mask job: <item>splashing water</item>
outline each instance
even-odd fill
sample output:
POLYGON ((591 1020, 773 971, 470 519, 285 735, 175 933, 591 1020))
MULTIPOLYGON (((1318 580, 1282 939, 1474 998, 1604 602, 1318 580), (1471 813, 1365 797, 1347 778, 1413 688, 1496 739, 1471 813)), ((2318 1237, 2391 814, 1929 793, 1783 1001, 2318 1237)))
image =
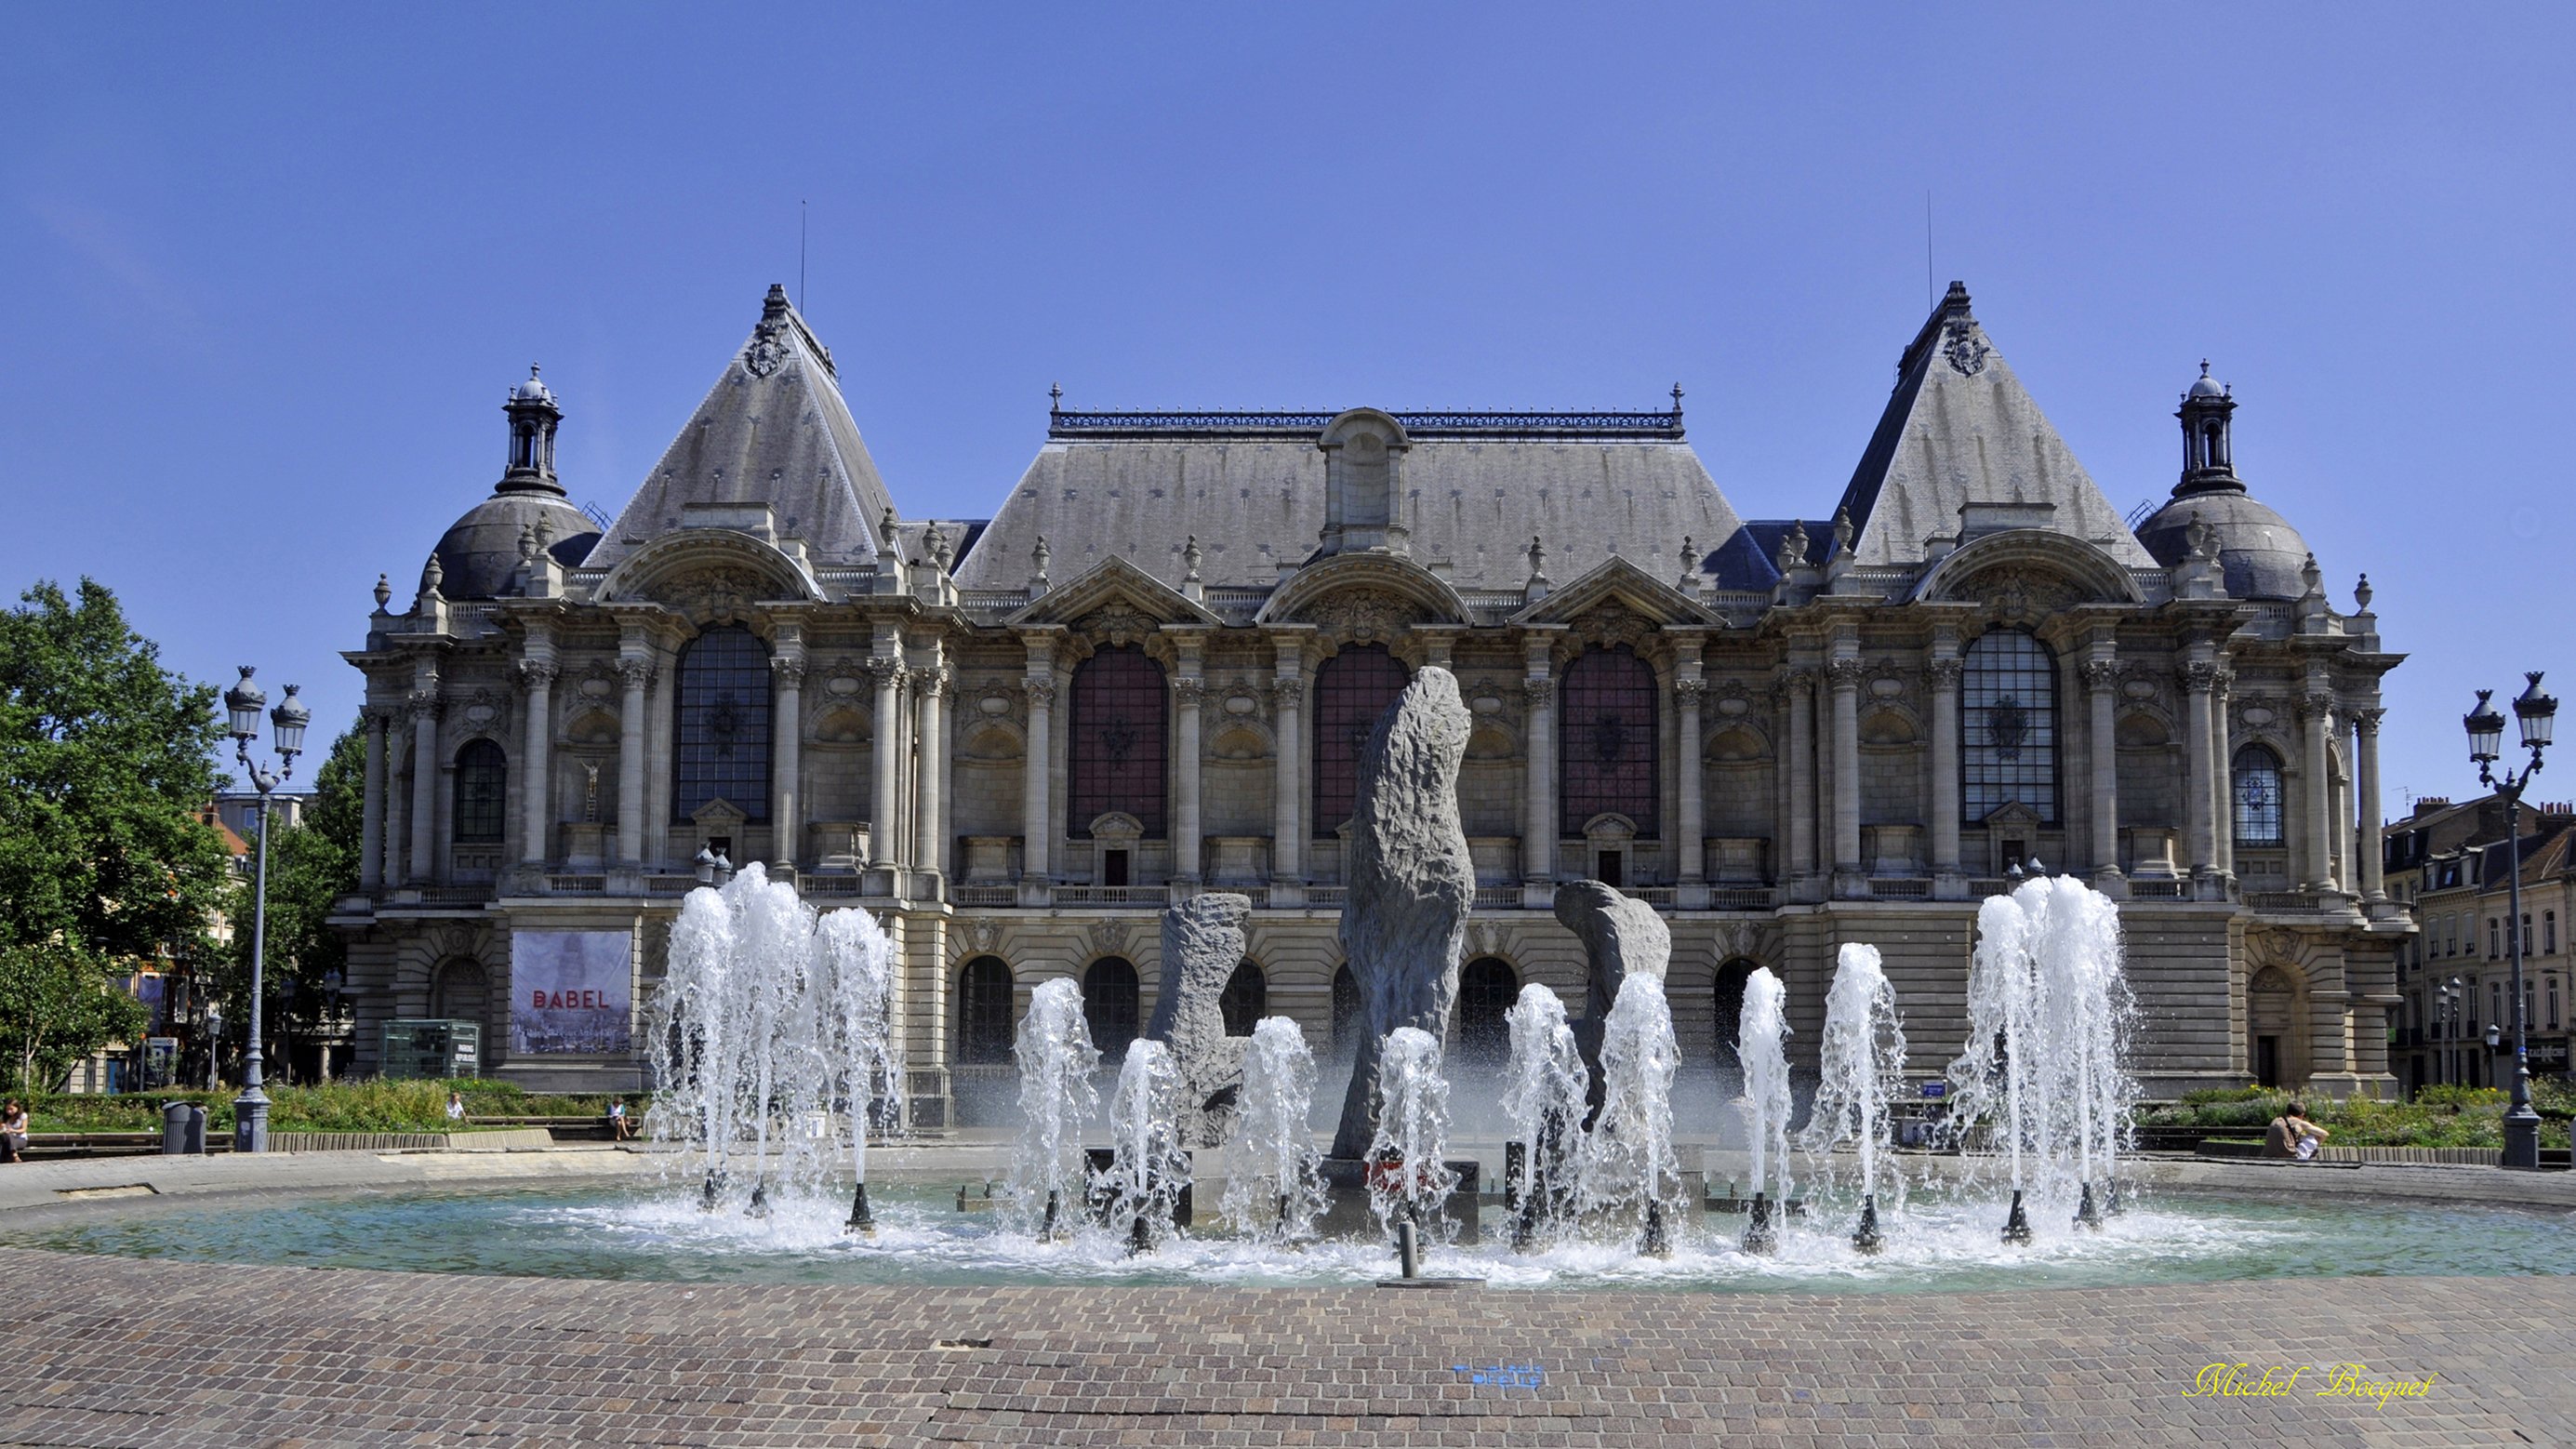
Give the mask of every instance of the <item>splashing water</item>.
POLYGON ((1009 1214, 1017 1231, 1039 1235, 1060 1224, 1069 1228, 1082 1203, 1085 1165, 1079 1131, 1099 1104, 1094 1076, 1102 1056, 1091 1041, 1077 982, 1059 977, 1040 983, 1032 992, 1031 1005, 1018 1025, 1014 1044, 1022 1124, 1009 1176, 1009 1214))
POLYGON ((1512 1139, 1524 1144, 1509 1194, 1516 1203, 1513 1236, 1516 1247, 1559 1239, 1573 1227, 1577 1209, 1575 1189, 1588 1092, 1587 1070, 1560 998, 1546 985, 1534 981, 1524 986, 1515 1005, 1506 1014, 1510 1050, 1501 1107, 1512 1139))
POLYGON ((2116 904, 2073 876, 2026 880, 2012 895, 1990 897, 1981 905, 1969 986, 1968 1047, 1949 1069, 1954 1131, 1987 1124, 2009 1170, 2009 1186, 2061 1198, 2112 1180, 2138 1094, 2125 1066, 2131 1015, 2116 904))
POLYGON ((901 1061, 893 1041, 890 952, 884 933, 864 910, 844 910, 822 918, 789 885, 769 881, 762 866, 752 863, 721 888, 690 891, 671 930, 668 971, 648 1010, 647 1048, 658 1086, 648 1119, 653 1136, 694 1149, 676 1159, 703 1172, 702 1206, 713 1209, 731 1201, 731 1171, 746 1158, 752 1176, 747 1212, 765 1212, 773 1191, 809 1196, 819 1191, 835 1165, 835 1141, 846 1135, 852 1164, 863 1182, 869 1125, 900 1119, 901 1061))
POLYGON ((1308 1121, 1317 1082, 1316 1062, 1297 1024, 1287 1017, 1269 1017, 1257 1022, 1247 1051, 1235 1135, 1229 1156, 1232 1169, 1220 1204, 1225 1218, 1255 1243, 1273 1245, 1310 1238, 1327 1202, 1319 1162, 1308 1121))
POLYGON ((1440 1043, 1421 1029, 1401 1026, 1388 1034, 1382 1047, 1379 1078, 1380 1116, 1366 1157, 1372 1210, 1391 1237, 1399 1220, 1410 1219, 1427 1242, 1448 1242, 1458 1225, 1446 1215, 1446 1204, 1459 1178, 1445 1163, 1449 1087, 1443 1076, 1440 1043))
POLYGON ((1893 1105, 1903 1086, 1907 1052, 1902 1023, 1876 947, 1850 942, 1840 947, 1837 970, 1827 996, 1819 1087, 1800 1138, 1821 1172, 1830 1172, 1830 1153, 1847 1146, 1856 1151, 1858 1174, 1853 1190, 1861 1197, 1877 1195, 1891 1208, 1903 1206, 1906 1183, 1894 1166, 1890 1145, 1893 1105))
POLYGON ((1128 1237, 1132 1251, 1151 1251, 1176 1233, 1172 1217, 1180 1191, 1191 1182, 1191 1160, 1179 1147, 1176 1126, 1183 1079, 1166 1043, 1139 1037, 1129 1045, 1111 1101, 1109 1114, 1113 1157, 1108 1173, 1094 1185, 1095 1194, 1106 1203, 1108 1225, 1128 1237))
POLYGON ((1745 982, 1738 1037, 1738 1053, 1744 1080, 1744 1092, 1739 1101, 1750 1143, 1752 1181, 1756 1192, 1770 1191, 1778 1202, 1790 1200, 1791 1177, 1787 1133, 1792 1104, 1784 1041, 1789 1032, 1784 1015, 1785 990, 1778 978, 1766 967, 1752 971, 1745 982))
POLYGON ((1672 1140, 1671 1088, 1680 1058, 1662 980, 1637 972, 1626 977, 1605 1020, 1601 1054, 1605 1090, 1603 1105, 1582 1147, 1579 1199, 1586 1214, 1599 1213, 1605 1221, 1632 1225, 1644 1251, 1666 1252, 1671 1236, 1684 1222, 1680 1171, 1672 1140))

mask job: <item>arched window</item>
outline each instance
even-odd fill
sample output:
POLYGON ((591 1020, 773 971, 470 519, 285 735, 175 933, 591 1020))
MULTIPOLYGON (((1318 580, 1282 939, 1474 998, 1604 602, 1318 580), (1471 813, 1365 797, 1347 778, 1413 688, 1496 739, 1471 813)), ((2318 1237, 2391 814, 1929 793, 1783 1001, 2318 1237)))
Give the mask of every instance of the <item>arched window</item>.
POLYGON ((686 649, 679 668, 673 802, 674 820, 687 820, 712 800, 725 799, 752 820, 768 819, 772 705, 768 650, 759 638, 740 625, 705 629, 686 649))
POLYGON ((456 758, 452 814, 454 838, 458 843, 494 843, 502 841, 507 810, 507 760, 499 744, 480 737, 463 745, 456 758))
POLYGON ((2233 838, 2239 846, 2278 847, 2284 844, 2284 822, 2282 768, 2279 756, 2266 746, 2251 743, 2237 750, 2232 761, 2233 838))
POLYGON ((1250 1037, 1256 1024, 1267 1012, 1266 976, 1258 965, 1247 959, 1237 965, 1220 997, 1220 1007, 1226 1035, 1233 1037, 1250 1037))
POLYGON ((1354 976, 1346 964, 1337 968, 1331 990, 1332 1038, 1335 1048, 1340 1049, 1352 1043, 1364 1026, 1364 1008, 1354 976))
POLYGON ((1452 1035, 1453 1050, 1469 1056, 1492 1056, 1509 1049, 1507 1014, 1516 1000, 1521 986, 1513 966, 1497 957, 1482 957, 1468 962, 1461 972, 1452 1035))
POLYGON ((1714 1030, 1717 1064, 1722 1069, 1740 1069, 1741 1020, 1746 983, 1759 964, 1747 958, 1735 958, 1722 964, 1716 976, 1714 995, 1714 1030))
POLYGON ((1112 1066, 1122 1061, 1129 1045, 1138 1036, 1139 1010, 1139 977, 1133 964, 1121 957, 1105 957, 1093 963, 1083 976, 1082 992, 1086 1022, 1094 1044, 1112 1066))
POLYGON ((1159 838, 1165 834, 1166 742, 1166 693, 1162 668, 1138 646, 1104 646, 1079 665, 1074 674, 1070 709, 1068 831, 1075 838, 1089 838, 1091 821, 1114 810, 1134 816, 1146 837, 1159 838))
POLYGON ((1317 674, 1313 751, 1313 835, 1331 837, 1352 815, 1355 805, 1358 760, 1375 725, 1408 684, 1408 671, 1382 644, 1346 647, 1324 662, 1317 674))
POLYGON ((1652 668, 1625 645, 1610 649, 1589 649, 1566 670, 1558 728, 1561 834, 1578 836, 1596 815, 1614 813, 1632 820, 1638 837, 1658 836, 1656 764, 1658 742, 1656 684, 1652 668))
POLYGON ((960 973, 957 994, 958 1029, 957 1060, 963 1065, 988 1065, 1010 1062, 1013 1044, 1013 980, 1008 966, 999 958, 987 955, 970 960, 960 973))
POLYGON ((433 981, 431 1009, 435 1018, 483 1022, 488 1009, 487 975, 479 964, 470 960, 456 960, 442 966, 433 981))
POLYGON ((2059 818, 2056 771, 2056 703, 2053 659, 2045 646, 2026 630, 1999 627, 1980 636, 1966 652, 1961 683, 1963 803, 1966 819, 1979 822, 2004 805, 2018 802, 2052 824, 2059 818))

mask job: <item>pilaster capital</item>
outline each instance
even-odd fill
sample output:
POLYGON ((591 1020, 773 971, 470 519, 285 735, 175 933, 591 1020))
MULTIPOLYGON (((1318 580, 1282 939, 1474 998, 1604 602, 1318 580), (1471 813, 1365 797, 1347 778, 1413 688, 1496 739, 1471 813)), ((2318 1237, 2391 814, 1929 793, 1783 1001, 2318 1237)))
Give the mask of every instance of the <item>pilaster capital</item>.
POLYGON ((1276 708, 1293 710, 1299 707, 1304 697, 1306 686, 1302 679, 1280 678, 1273 681, 1270 687, 1271 698, 1276 708))
POLYGON ((868 658, 864 667, 880 689, 892 689, 900 686, 904 678, 904 669, 900 659, 881 655, 868 658))
POLYGON ((1867 673, 1867 665, 1857 657, 1834 658, 1826 664, 1825 671, 1831 687, 1837 693, 1856 691, 1862 685, 1867 673))
POLYGON ((559 675, 558 666, 552 662, 534 659, 522 659, 516 666, 517 677, 522 686, 531 691, 546 689, 559 675))
POLYGON ((1557 686, 1552 678, 1524 678, 1522 689, 1526 705, 1532 709, 1545 708, 1552 704, 1557 686))
POLYGON ((1205 695, 1205 679, 1196 676, 1174 675, 1168 681, 1174 702, 1193 709, 1198 707, 1205 695))
POLYGON ((2386 712, 2384 707, 2372 706, 2355 709, 2350 714, 2356 728, 2362 736, 2373 739, 2377 736, 2381 722, 2386 712))
POLYGON ((640 692, 651 682, 654 672, 651 661, 637 657, 626 657, 618 660, 614 667, 626 689, 640 692))
POLYGON ((807 664, 802 657, 781 655, 773 656, 770 662, 774 680, 782 688, 801 689, 807 670, 807 664))
POLYGON ((1053 705, 1058 693, 1058 686, 1050 679, 1029 679, 1022 685, 1025 698, 1032 707, 1043 708, 1053 705))
POLYGON ((443 712, 443 701, 435 695, 414 695, 406 700, 403 707, 406 714, 414 723, 435 723, 443 712))
POLYGON ((404 714, 403 705, 378 703, 363 706, 361 713, 367 725, 373 730, 380 732, 387 730, 400 722, 404 714))
POLYGON ((1781 670, 1772 683, 1770 692, 1776 701, 1791 702, 1812 697, 1816 682, 1816 673, 1811 667, 1791 666, 1781 670))
POLYGON ((2107 658, 2096 658, 2084 662, 2082 666, 2082 676, 2089 690, 2095 693, 2107 693, 2116 686, 2123 673, 2122 666, 2115 660, 2107 658))
POLYGON ((2323 723, 2333 712, 2336 701, 2330 690, 2306 693, 2298 702, 2298 714, 2303 723, 2323 723))
POLYGON ((2177 677, 2189 693, 2204 694, 2214 689, 2218 683, 2219 667, 2212 660, 2193 660, 2185 663, 2177 671, 2177 677))
POLYGON ((1932 658, 1925 666, 1926 675, 1935 691, 1955 691, 1960 684, 1964 671, 1964 661, 1957 656, 1932 658))
POLYGON ((1701 679, 1682 679, 1674 682, 1672 687, 1676 703, 1686 708, 1698 708, 1705 698, 1708 687, 1706 681, 1701 679))

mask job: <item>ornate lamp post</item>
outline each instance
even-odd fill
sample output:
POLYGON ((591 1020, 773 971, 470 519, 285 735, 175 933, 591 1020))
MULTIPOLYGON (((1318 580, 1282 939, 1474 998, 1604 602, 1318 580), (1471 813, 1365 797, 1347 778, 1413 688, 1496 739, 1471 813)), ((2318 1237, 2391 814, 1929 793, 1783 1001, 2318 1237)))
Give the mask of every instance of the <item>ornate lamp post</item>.
POLYGON ((236 1100, 235 1152, 265 1152, 269 1103, 263 1088, 262 1054, 264 966, 265 886, 271 796, 291 775, 293 758, 302 751, 310 711, 297 699, 298 685, 288 685, 280 703, 269 713, 279 765, 275 774, 259 767, 250 756, 267 696, 252 682, 253 666, 240 666, 240 681, 223 696, 239 763, 259 794, 252 978, 243 1089, 236 1100))
POLYGON ((2523 747, 2529 752, 2528 765, 2518 774, 2508 769, 2499 777, 2491 768, 2501 757, 2503 721, 2489 703, 2492 691, 2478 690, 2477 706, 2463 721, 2482 783, 2492 786, 2507 808, 2507 870, 2509 898, 2506 932, 2510 965, 2512 1041, 2516 1064, 2510 1107, 2504 1117, 2502 1165, 2507 1168, 2538 1169, 2538 1116, 2530 1103, 2524 996, 2523 948, 2519 880, 2519 803, 2527 783, 2541 769, 2543 752, 2552 739, 2557 701, 2540 691, 2541 671, 2526 672, 2527 688, 2513 703, 2523 747))

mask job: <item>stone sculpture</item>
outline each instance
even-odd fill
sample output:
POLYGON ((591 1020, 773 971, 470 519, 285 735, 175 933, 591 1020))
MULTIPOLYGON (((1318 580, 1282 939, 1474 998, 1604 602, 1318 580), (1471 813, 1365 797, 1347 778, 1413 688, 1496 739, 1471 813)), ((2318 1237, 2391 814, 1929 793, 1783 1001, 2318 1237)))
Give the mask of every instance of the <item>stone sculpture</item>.
POLYGON ((1375 727, 1361 755, 1345 873, 1346 897, 1338 934, 1360 999, 1364 1027, 1331 1156, 1349 1161, 1364 1155, 1375 1133, 1380 1052, 1388 1033, 1406 1026, 1444 1037, 1457 987, 1466 924, 1476 880, 1455 788, 1472 720, 1450 671, 1429 665, 1421 670, 1375 727))
POLYGON ((1662 982, 1667 973, 1671 951, 1670 929, 1651 907, 1597 880, 1561 883, 1554 896, 1554 915, 1583 943, 1588 963, 1585 1015, 1571 1025, 1589 1074, 1588 1102, 1596 1112, 1604 1099, 1601 1050, 1607 1018, 1625 979, 1638 973, 1662 982))
POLYGON ((1160 991, 1146 1037, 1166 1044, 1182 1083, 1175 1130, 1183 1147, 1216 1147, 1224 1141, 1242 1079, 1247 1038, 1229 1038, 1221 1009, 1222 993, 1244 957, 1244 927, 1251 901, 1241 894, 1206 893, 1167 908, 1162 918, 1160 991))

